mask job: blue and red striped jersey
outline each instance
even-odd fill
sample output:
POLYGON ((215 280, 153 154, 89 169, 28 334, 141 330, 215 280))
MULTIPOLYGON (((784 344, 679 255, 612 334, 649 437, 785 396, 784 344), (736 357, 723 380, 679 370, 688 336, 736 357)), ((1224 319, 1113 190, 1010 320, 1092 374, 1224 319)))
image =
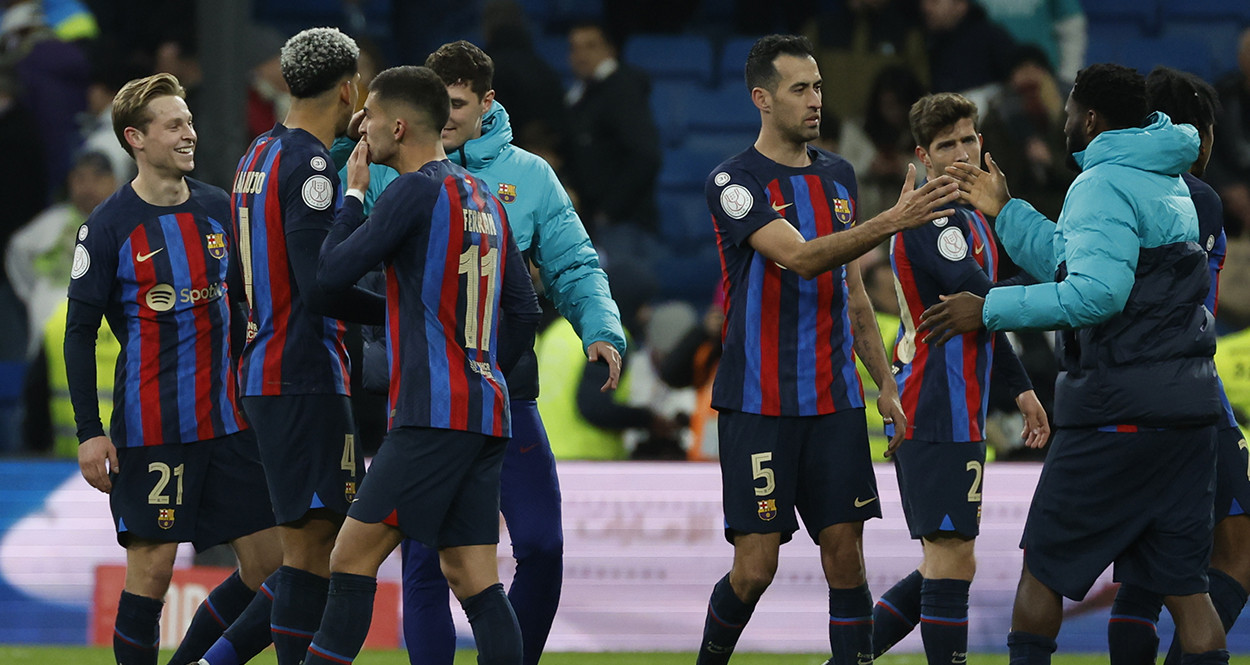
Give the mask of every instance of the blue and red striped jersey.
POLYGON ((309 394, 314 393, 349 394, 350 366, 344 341, 345 323, 311 311, 301 294, 291 263, 287 234, 310 229, 328 232, 342 199, 339 177, 324 145, 308 132, 280 125, 256 138, 238 164, 233 187, 232 212, 239 248, 244 286, 250 308, 247 339, 240 363, 240 389, 244 396, 309 394))
POLYGON ((229 232, 229 200, 224 190, 187 178, 191 194, 185 203, 170 207, 150 206, 127 183, 96 209, 79 231, 68 295, 73 299, 103 308, 108 324, 122 346, 116 367, 110 437, 117 447, 189 443, 228 435, 246 427, 237 407, 235 377, 230 351, 230 308, 227 296, 227 276, 233 242, 229 232))
MULTIPOLYGON (((1031 388, 1026 375, 1004 334, 982 330, 966 333, 937 347, 926 344, 916 330, 924 310, 940 301, 939 296, 968 291, 984 297, 998 277, 998 248, 989 223, 983 214, 970 207, 954 205, 955 214, 897 234, 891 239, 890 254, 900 308, 900 328, 894 348, 894 373, 908 425, 905 438, 932 441, 968 442, 984 440, 991 371, 1009 384, 1014 396, 1031 388)), ((892 435, 893 427, 887 425, 887 433, 892 435)))
POLYGON ((748 242, 752 233, 777 219, 785 219, 808 240, 847 229, 855 223, 857 188, 853 167, 840 156, 809 146, 810 165, 799 169, 775 163, 752 147, 720 164, 709 176, 704 189, 714 225, 721 260, 726 319, 722 333, 723 355, 713 387, 712 406, 763 415, 809 416, 864 406, 863 389, 855 367, 844 267, 807 280, 757 253, 748 242))
POLYGON ((509 231, 503 206, 491 195, 485 183, 445 159, 395 179, 376 202, 368 220, 356 226, 364 211, 360 202, 349 197, 322 249, 317 278, 326 289, 345 289, 378 264, 385 265, 389 370, 390 427, 425 427, 469 431, 499 437, 511 435, 507 387, 503 372, 524 350, 532 348, 534 332, 541 314, 525 262, 509 231), (506 314, 508 329, 501 333, 501 311, 506 314))
MULTIPOLYGON (((1182 176, 1190 192, 1198 216, 1199 226, 1199 241, 1207 252, 1211 283, 1205 305, 1214 316, 1217 312, 1219 295, 1220 277, 1227 251, 1227 240, 1223 222, 1224 218, 1222 201, 1216 191, 1208 184, 1192 174, 1186 172, 1182 176)), ((1221 380, 1220 383, 1223 412, 1221 427, 1237 427, 1236 419, 1221 380)))

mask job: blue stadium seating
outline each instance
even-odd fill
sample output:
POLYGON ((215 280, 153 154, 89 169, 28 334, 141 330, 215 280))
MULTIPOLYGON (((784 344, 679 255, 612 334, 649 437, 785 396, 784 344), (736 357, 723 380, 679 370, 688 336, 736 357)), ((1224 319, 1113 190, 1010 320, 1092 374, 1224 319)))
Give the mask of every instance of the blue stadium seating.
POLYGON ((568 59, 569 50, 567 37, 563 35, 541 35, 534 40, 535 51, 565 79, 570 79, 572 75, 568 59))
POLYGON ((670 81, 658 81, 653 84, 650 99, 651 107, 661 138, 662 145, 678 145, 684 140, 688 124, 688 108, 692 97, 697 97, 701 88, 690 84, 670 81))
POLYGON ((692 92, 689 110, 689 124, 692 130, 723 131, 758 131, 760 119, 759 112, 755 107, 743 84, 728 83, 709 91, 692 92))
POLYGON ((744 71, 745 63, 748 53, 758 37, 738 37, 727 40, 722 46, 719 59, 718 83, 722 87, 733 85, 744 86, 744 71))
POLYGON ((714 73, 712 44, 705 38, 697 35, 657 35, 643 34, 630 37, 625 44, 623 60, 648 72, 654 81, 667 80, 677 80, 694 82, 705 85, 709 84, 714 73))
POLYGON ((1175 19, 1232 20, 1250 21, 1250 3, 1245 0, 1170 0, 1161 3, 1162 15, 1166 25, 1168 21, 1175 19))
POLYGON ((1084 0, 1082 4, 1091 25, 1097 22, 1109 20, 1114 21, 1131 21, 1138 24, 1148 31, 1154 31, 1158 29, 1160 24, 1160 4, 1164 4, 1189 2, 1191 0, 1084 0))
POLYGON ((702 241, 710 240, 714 234, 714 229, 702 190, 696 192, 682 191, 661 191, 657 196, 660 221, 660 233, 663 240, 679 242, 695 240, 702 241))
POLYGON ((663 154, 661 170, 659 176, 659 185, 661 189, 674 190, 684 189, 701 193, 705 181, 711 170, 733 153, 725 154, 718 149, 696 148, 687 147, 665 150, 663 154))

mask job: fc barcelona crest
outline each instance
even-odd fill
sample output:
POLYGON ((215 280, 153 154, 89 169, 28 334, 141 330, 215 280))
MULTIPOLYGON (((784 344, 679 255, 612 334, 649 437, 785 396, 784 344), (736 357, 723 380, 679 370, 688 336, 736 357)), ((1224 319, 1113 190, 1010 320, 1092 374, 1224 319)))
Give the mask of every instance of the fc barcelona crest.
POLYGON ((776 503, 776 499, 766 499, 758 501, 758 514, 761 520, 766 521, 770 521, 775 518, 777 514, 776 503))
POLYGON ((347 502, 349 503, 354 502, 357 491, 357 485, 355 481, 346 481, 344 495, 347 502))
POLYGON ((496 196, 505 203, 513 203, 516 199, 516 189, 515 185, 506 183, 500 183, 496 196))
POLYGON ((163 529, 169 529, 174 525, 175 519, 175 513, 173 508, 161 508, 159 510, 157 522, 159 527, 163 529))
POLYGON ((215 259, 223 259, 226 255, 226 246, 223 233, 205 234, 206 246, 210 255, 215 259))
POLYGON ((833 210, 837 219, 844 224, 850 223, 852 216, 852 203, 847 199, 835 198, 832 200, 833 210))

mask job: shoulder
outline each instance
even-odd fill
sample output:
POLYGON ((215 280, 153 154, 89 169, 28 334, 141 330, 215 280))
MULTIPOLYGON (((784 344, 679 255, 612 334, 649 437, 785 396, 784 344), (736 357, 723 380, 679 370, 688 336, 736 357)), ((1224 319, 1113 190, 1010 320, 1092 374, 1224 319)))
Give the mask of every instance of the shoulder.
POLYGON ((141 201, 128 184, 121 187, 95 208, 88 218, 85 225, 90 226, 93 230, 97 228, 118 231, 120 226, 125 224, 129 221, 133 227, 135 218, 141 213, 141 201))
POLYGON ((189 177, 186 179, 190 192, 191 199, 196 201, 208 208, 224 206, 229 207, 230 203, 230 197, 224 189, 189 177))
POLYGON ((770 168, 771 164, 756 153, 752 149, 748 149, 723 161, 709 173, 705 182, 705 186, 708 191, 725 187, 734 184, 749 186, 753 188, 771 179, 770 168))

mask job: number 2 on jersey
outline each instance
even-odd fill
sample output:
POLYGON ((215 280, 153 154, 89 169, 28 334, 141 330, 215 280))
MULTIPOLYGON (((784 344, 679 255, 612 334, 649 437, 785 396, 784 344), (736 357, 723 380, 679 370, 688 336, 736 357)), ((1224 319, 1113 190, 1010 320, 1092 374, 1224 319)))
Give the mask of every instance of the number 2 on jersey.
POLYGON ((473 244, 459 256, 459 274, 466 274, 468 278, 465 293, 464 342, 466 348, 476 349, 489 353, 494 311, 494 296, 499 257, 498 247, 491 247, 482 255, 480 245, 473 244), (485 293, 482 294, 482 279, 486 279, 485 293), (484 295, 485 303, 480 302, 484 295))

